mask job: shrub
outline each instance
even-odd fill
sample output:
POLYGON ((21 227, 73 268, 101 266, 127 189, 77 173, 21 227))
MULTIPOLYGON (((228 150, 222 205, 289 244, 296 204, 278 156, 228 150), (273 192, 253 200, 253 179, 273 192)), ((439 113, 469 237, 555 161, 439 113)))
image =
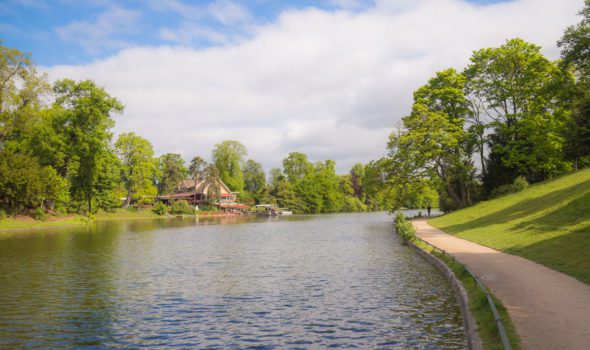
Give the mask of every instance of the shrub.
POLYGON ((514 180, 513 184, 502 185, 496 188, 491 192, 490 197, 493 198, 499 197, 507 194, 520 192, 527 188, 529 184, 524 177, 520 176, 514 180))
POLYGON ((45 210, 41 208, 37 208, 32 211, 32 216, 35 220, 39 220, 42 221, 47 219, 47 216, 45 210))
POLYGON ((518 177, 517 177, 512 185, 512 191, 516 193, 516 192, 520 192, 527 188, 529 185, 529 184, 524 177, 520 176, 518 177))
POLYGON ((408 221, 403 213, 398 211, 395 215, 394 220, 394 229, 403 240, 412 242, 416 239, 415 230, 412 224, 408 221))
POLYGON ((0 220, 4 219, 8 216, 7 215, 5 211, 0 209, 0 220))
POLYGON ((194 215, 195 211, 194 207, 193 207, 187 202, 189 201, 182 200, 174 202, 171 208, 171 213, 174 214, 185 214, 194 215))
POLYGON ((165 215, 167 212, 167 207, 164 203, 160 202, 157 202, 154 206, 152 210, 155 214, 160 215, 165 215))

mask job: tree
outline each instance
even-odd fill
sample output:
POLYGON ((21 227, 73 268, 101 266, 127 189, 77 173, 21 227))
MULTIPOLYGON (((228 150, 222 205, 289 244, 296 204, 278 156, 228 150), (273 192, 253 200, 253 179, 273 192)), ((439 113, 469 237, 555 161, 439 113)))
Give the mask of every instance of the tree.
POLYGON ((112 136, 110 129, 114 126, 114 122, 111 118, 112 113, 122 112, 123 106, 116 98, 112 97, 103 89, 90 80, 76 82, 66 79, 55 83, 54 88, 56 99, 53 107, 56 114, 57 122, 61 127, 67 157, 65 167, 67 171, 67 176, 70 180, 72 197, 86 202, 88 213, 93 211, 92 202, 99 175, 99 161, 109 149, 109 142, 112 136))
POLYGON ((353 196, 359 198, 363 203, 365 200, 365 191, 364 186, 365 170, 365 166, 361 163, 357 163, 353 165, 350 171, 350 177, 351 185, 353 192, 353 196))
POLYGON ((572 68, 577 79, 575 90, 576 92, 572 104, 573 108, 564 128, 564 134, 566 139, 565 152, 568 157, 573 160, 573 168, 576 169, 581 165, 583 166, 589 163, 590 153, 590 39, 590 0, 586 0, 584 8, 578 13, 583 16, 582 20, 576 25, 571 26, 566 29, 562 38, 558 42, 558 46, 562 48, 561 56, 563 66, 572 68))
POLYGON ((106 211, 112 211, 116 208, 121 206, 121 200, 127 193, 122 180, 122 165, 114 150, 110 149, 104 152, 98 160, 98 177, 93 191, 94 201, 96 204, 96 208, 105 210, 106 211))
POLYGON ((157 191, 153 183, 156 171, 156 165, 153 157, 154 153, 151 143, 147 140, 131 132, 120 134, 115 144, 115 149, 121 161, 124 184, 127 191, 127 199, 124 206, 130 205, 132 199, 136 200, 144 196, 155 196, 157 191))
POLYGON ((583 18, 578 24, 570 26, 566 29, 562 38, 558 42, 558 47, 562 48, 561 56, 565 65, 572 65, 578 77, 583 80, 590 79, 590 0, 585 0, 584 7, 579 13, 583 18))
POLYGON ((246 163, 243 173, 244 173, 244 182, 245 186, 244 189, 251 193, 257 198, 261 191, 265 188, 266 184, 266 177, 263 168, 261 164, 255 161, 250 159, 246 163))
POLYGON ((53 168, 49 167, 41 167, 35 159, 27 155, 14 153, 3 149, 0 154, 0 192, 1 204, 14 214, 19 214, 24 208, 31 208, 40 207, 47 203, 51 210, 55 204, 62 205, 68 200, 67 186, 67 182, 57 174, 53 168))
POLYGON ((2 148, 7 140, 20 138, 19 129, 23 127, 29 120, 33 119, 41 104, 41 97, 50 91, 45 76, 39 76, 36 72, 29 54, 10 48, 0 45, 0 148, 2 148))
POLYGON ((289 181, 289 182, 294 183, 303 179, 307 175, 313 171, 313 165, 308 160, 306 155, 302 153, 298 152, 291 152, 283 161, 283 172, 289 181))
POLYGON ((184 165, 184 161, 179 153, 167 153, 162 155, 158 159, 158 165, 160 178, 158 184, 158 194, 171 193, 173 192, 175 186, 183 180, 184 180, 188 172, 188 171, 184 165))
POLYGON ((203 158, 199 156, 195 156, 191 161, 188 170, 189 175, 190 175, 193 180, 197 180, 201 178, 205 167, 206 167, 207 163, 203 158))
POLYGON ((493 132, 489 136, 490 153, 484 180, 484 184, 488 193, 495 187, 507 183, 512 183, 517 176, 523 175, 532 183, 555 175, 566 168, 562 151, 564 140, 561 134, 564 110, 559 97, 559 81, 564 81, 568 79, 556 65, 549 61, 541 54, 539 46, 528 43, 520 39, 510 39, 502 47, 477 50, 472 56, 470 64, 465 72, 468 83, 468 90, 480 99, 482 108, 491 120, 490 126, 493 132))
POLYGON ((390 135, 388 146, 389 154, 389 178, 395 189, 396 207, 405 206, 416 201, 410 199, 425 180, 437 179, 441 186, 441 190, 447 193, 453 200, 458 208, 465 207, 472 203, 474 194, 472 188, 473 178, 475 170, 471 160, 471 152, 468 142, 469 138, 465 126, 469 112, 468 103, 464 95, 465 77, 451 68, 438 73, 414 93, 414 106, 411 114, 402 119, 403 126, 390 135))
POLYGON ((205 200, 209 206, 221 202, 221 197, 220 173, 215 164, 208 164, 203 171, 203 177, 204 181, 208 184, 207 196, 205 200))
POLYGON ((227 140, 215 145, 212 156, 214 163, 219 171, 221 180, 233 191, 241 191, 244 187, 244 181, 243 177, 242 164, 247 153, 246 147, 237 141, 227 140))

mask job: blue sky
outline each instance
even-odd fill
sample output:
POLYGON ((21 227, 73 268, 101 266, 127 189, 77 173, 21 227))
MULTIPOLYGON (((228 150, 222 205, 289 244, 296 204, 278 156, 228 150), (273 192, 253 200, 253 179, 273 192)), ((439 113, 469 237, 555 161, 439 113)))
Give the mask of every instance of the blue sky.
POLYGON ((438 0, 296 0, 195 1, 183 0, 53 0, 0 0, 0 36, 4 45, 32 53, 34 60, 51 81, 64 78, 93 80, 126 105, 124 113, 115 117, 114 135, 131 131, 151 141, 157 154, 180 153, 186 161, 197 155, 208 158, 214 145, 224 140, 240 140, 249 150, 248 157, 261 162, 266 169, 280 166, 283 158, 293 151, 306 153, 312 161, 335 160, 338 171, 345 174, 355 162, 366 163, 383 155, 389 134, 410 111, 413 92, 438 71, 451 67, 462 71, 474 50, 502 45, 509 38, 519 37, 541 46, 543 54, 552 60, 560 57, 556 43, 566 27, 580 20, 576 15, 583 6, 583 0, 522 0, 502 1, 438 0))
MULTIPOLYGON (((284 11, 313 7, 328 11, 348 10, 360 12, 373 6, 373 1, 361 0, 298 0, 294 1, 276 0, 245 0, 232 2, 228 0, 205 1, 173 0, 151 1, 121 1, 99 0, 82 1, 70 0, 4 0, 0 5, 0 37, 6 46, 15 47, 23 51, 32 52, 36 63, 46 66, 58 64, 79 64, 106 57, 128 47, 171 45, 198 48, 225 44, 241 40, 252 35, 253 27, 274 21, 284 11)), ((484 5, 499 2, 503 0, 470 0, 470 2, 484 5)))

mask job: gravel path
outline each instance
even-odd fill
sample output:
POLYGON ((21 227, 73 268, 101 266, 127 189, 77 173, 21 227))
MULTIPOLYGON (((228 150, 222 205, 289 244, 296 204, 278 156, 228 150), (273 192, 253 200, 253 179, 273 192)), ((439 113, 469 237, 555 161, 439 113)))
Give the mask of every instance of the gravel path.
POLYGON ((444 250, 469 267, 502 302, 507 309, 516 328, 523 349, 590 349, 590 286, 571 277, 526 259, 498 251, 445 233, 429 225, 425 219, 412 221, 420 238, 444 250))

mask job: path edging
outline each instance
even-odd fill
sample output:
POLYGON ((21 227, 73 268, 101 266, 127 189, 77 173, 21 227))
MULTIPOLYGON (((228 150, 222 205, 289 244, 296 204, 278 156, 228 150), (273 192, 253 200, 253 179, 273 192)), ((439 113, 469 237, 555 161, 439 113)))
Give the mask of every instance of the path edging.
POLYGON ((468 349, 473 350, 483 350, 483 343, 477 331, 477 325, 474 317, 469 309, 469 300, 467 292, 460 281, 456 277, 452 270, 441 260, 425 251, 411 242, 407 242, 416 252, 440 270, 447 278, 450 282, 460 305, 467 341, 468 349))

